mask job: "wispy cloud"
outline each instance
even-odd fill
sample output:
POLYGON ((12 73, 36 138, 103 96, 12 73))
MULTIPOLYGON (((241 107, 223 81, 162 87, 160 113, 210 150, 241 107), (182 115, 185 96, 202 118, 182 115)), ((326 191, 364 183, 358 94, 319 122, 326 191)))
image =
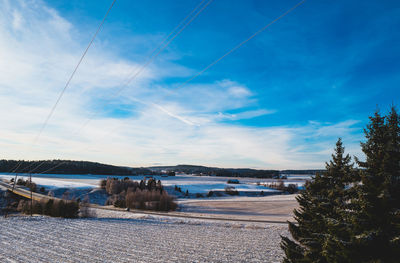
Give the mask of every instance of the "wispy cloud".
POLYGON ((191 125, 195 125, 194 123, 189 120, 188 120, 183 117, 171 112, 163 107, 154 103, 151 104, 151 105, 158 109, 159 109, 166 114, 181 121, 186 124, 191 125))
POLYGON ((176 62, 172 58, 156 62, 149 67, 118 97, 114 97, 115 93, 142 62, 124 58, 121 51, 113 52, 110 43, 96 42, 94 49, 90 51, 38 144, 32 151, 27 151, 30 144, 85 46, 85 40, 78 37, 79 28, 64 18, 55 10, 48 7, 41 1, 31 1, 29 5, 22 1, 4 1, 0 7, 0 107, 1 115, 0 146, 3 158, 28 159, 60 158, 94 160, 109 163, 140 166, 155 163, 166 164, 189 163, 230 167, 283 168, 321 168, 327 159, 337 137, 341 136, 353 151, 358 143, 359 133, 354 129, 358 122, 351 120, 331 124, 315 122, 302 125, 265 127, 250 127, 233 121, 249 119, 277 114, 280 110, 260 106, 256 92, 246 85, 230 79, 215 80, 208 83, 191 83, 179 90, 172 90, 176 86, 164 80, 174 76, 187 77, 195 71, 176 62), (96 111, 100 111, 86 128, 72 135, 96 111), (122 105, 127 114, 123 116, 111 113, 122 105))
POLYGON ((223 113, 219 112, 218 114, 218 118, 222 119, 237 120, 245 119, 249 119, 265 115, 272 114, 276 113, 276 111, 274 110, 258 109, 260 110, 255 110, 245 111, 235 114, 223 113))

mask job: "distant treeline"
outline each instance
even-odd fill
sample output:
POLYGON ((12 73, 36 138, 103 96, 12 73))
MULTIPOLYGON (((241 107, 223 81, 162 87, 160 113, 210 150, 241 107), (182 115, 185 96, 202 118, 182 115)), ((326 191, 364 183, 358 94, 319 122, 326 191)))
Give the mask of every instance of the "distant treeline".
POLYGON ((174 172, 190 174, 229 177, 242 177, 265 178, 277 178, 282 175, 291 174, 313 174, 325 172, 322 170, 261 170, 246 168, 221 168, 192 165, 160 166, 144 168, 136 168, 108 165, 95 162, 66 160, 21 161, 13 160, 0 160, 0 172, 11 172, 26 173, 30 172, 35 173, 72 174, 86 174, 109 175, 155 175, 163 173, 174 172))
POLYGON ((207 175, 215 176, 232 177, 243 177, 266 178, 277 178, 282 175, 293 174, 301 174, 314 175, 317 173, 322 173, 326 170, 307 169, 309 170, 262 170, 246 168, 221 168, 211 167, 192 165, 177 165, 175 166, 157 166, 147 168, 154 172, 159 173, 162 171, 171 171, 180 172, 188 174, 207 175))
POLYGON ((180 172, 188 174, 207 175, 213 176, 234 177, 246 177, 267 178, 279 177, 279 170, 260 170, 245 168, 219 168, 202 166, 190 165, 178 165, 176 166, 164 166, 150 167, 148 168, 154 172, 171 171, 180 172))
POLYGON ((133 168, 116 166, 98 163, 96 162, 81 161, 65 160, 55 160, 33 161, 28 161, 4 160, 0 160, 0 172, 10 172, 12 171, 20 173, 26 173, 30 172, 34 173, 38 173, 67 174, 85 174, 108 175, 123 175, 152 174, 151 170, 144 168, 133 168))
POLYGON ((280 173, 282 175, 290 174, 303 175, 312 175, 321 174, 325 172, 326 172, 326 170, 316 169, 312 169, 308 170, 281 170, 280 173))

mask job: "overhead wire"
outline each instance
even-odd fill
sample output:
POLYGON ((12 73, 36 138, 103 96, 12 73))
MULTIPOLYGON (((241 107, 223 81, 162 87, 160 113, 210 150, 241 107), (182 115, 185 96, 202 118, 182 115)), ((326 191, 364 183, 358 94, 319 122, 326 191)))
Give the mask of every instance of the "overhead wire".
POLYGON ((18 161, 16 165, 12 168, 9 170, 12 172, 16 171, 22 163, 21 159, 20 161, 18 161))
MULTIPOLYGON (((111 4, 94 34, 79 60, 72 73, 68 79, 65 85, 61 91, 50 111, 42 125, 38 133, 34 139, 32 145, 31 143, 31 147, 36 144, 40 137, 50 120, 55 111, 65 92, 69 86, 78 69, 87 53, 89 49, 92 45, 95 39, 103 26, 104 23, 116 1, 117 0, 113 0, 111 4)), ((11 169, 11 173, 15 172, 16 174, 14 182, 13 189, 14 189, 17 177, 18 172, 17 174, 18 169, 22 163, 22 160, 20 160, 16 167, 12 171, 11 169)))
MULTIPOLYGON (((300 6, 306 2, 306 0, 302 0, 293 6, 264 26, 243 41, 241 42, 237 45, 230 49, 221 56, 206 66, 196 74, 189 78, 178 86, 175 90, 183 87, 193 80, 198 77, 213 66, 232 53, 244 45, 252 39, 264 31, 272 25, 286 16, 300 6)), ((152 105, 154 105, 154 103, 148 103, 141 101, 140 102, 140 103, 151 106, 152 105)), ((107 135, 111 133, 117 129, 115 128, 109 133, 107 133, 107 135)))
POLYGON ((39 173, 40 174, 46 174, 48 172, 53 170, 57 168, 65 163, 68 163, 65 161, 62 162, 56 165, 55 166, 48 169, 39 173))
MULTIPOLYGON (((191 77, 181 84, 176 89, 182 88, 183 87, 196 78, 202 74, 213 66, 232 53, 244 45, 252 39, 264 31, 272 25, 286 16, 300 6, 306 2, 306 0, 302 0, 280 15, 254 33, 249 37, 244 40, 237 45, 230 49, 225 53, 209 64, 193 76, 191 77)), ((114 127, 111 131, 105 134, 106 135, 111 135, 114 131, 118 130, 114 127)), ((140 102, 147 105, 151 105, 151 103, 140 102)))
POLYGON ((113 0, 113 1, 102 20, 95 33, 92 37, 88 45, 79 60, 72 73, 66 83, 64 87, 58 97, 55 103, 51 109, 49 113, 41 127, 39 132, 34 141, 34 145, 35 144, 41 135, 43 131, 47 125, 50 119, 58 105, 65 92, 69 86, 70 83, 78 69, 80 65, 87 53, 102 27, 107 17, 110 12, 116 1, 117 0, 113 0))
MULTIPOLYGON (((235 51, 252 39, 264 31, 269 27, 290 13, 305 2, 307 0, 302 0, 291 8, 256 32, 248 38, 237 45, 231 49, 223 55, 208 65, 196 74, 179 85, 177 89, 181 88, 202 74, 223 59, 227 56, 235 51)), ((46 126, 54 112, 58 104, 61 99, 74 75, 87 52, 97 34, 101 28, 109 12, 114 4, 116 0, 114 0, 111 6, 107 12, 100 25, 85 51, 67 82, 52 108, 35 139, 33 144, 35 144, 41 135, 46 126)), ((116 95, 119 95, 121 91, 143 71, 145 67, 153 61, 169 44, 176 36, 180 34, 185 27, 192 22, 196 16, 209 4, 214 0, 210 0, 195 16, 191 18, 187 24, 170 40, 156 53, 150 57, 149 61, 146 62, 143 67, 141 67, 125 85, 119 89, 116 95)), ((61 162, 55 166, 40 173, 45 173, 54 169, 60 166, 66 162, 61 162)), ((29 172, 30 173, 40 167, 44 162, 43 162, 29 172)), ((14 171, 20 167, 21 163, 18 163, 14 171)), ((84 128, 87 124, 92 118, 88 119, 90 120, 82 127, 84 128)), ((14 181, 13 190, 15 186, 16 180, 14 181)), ((17 178, 17 172, 16 175, 17 178)))
MULTIPOLYGON (((190 18, 194 12, 202 6, 202 4, 207 0, 202 0, 198 5, 193 8, 189 14, 183 19, 180 22, 175 28, 171 30, 167 36, 152 50, 145 60, 146 61, 151 58, 152 58, 156 51, 170 38, 172 34, 182 26, 188 18, 190 18)), ((124 84, 122 86, 128 85, 131 80, 131 76, 126 79, 126 83, 122 83, 124 84)), ((146 63, 140 67, 138 68, 143 68, 146 63)), ((135 71, 134 74, 134 75, 138 75, 135 71)), ((198 12, 197 16, 199 14, 198 12)), ((185 28, 187 26, 186 24, 185 28)), ((204 9, 206 6, 203 8, 204 9)))
POLYGON ((223 55, 208 65, 196 74, 178 86, 176 89, 178 89, 184 86, 202 74, 210 68, 229 55, 238 49, 252 39, 264 31, 272 25, 293 11, 298 7, 303 4, 307 0, 302 0, 281 15, 270 22, 266 25, 264 26, 252 35, 245 40, 239 43, 239 44, 232 48, 223 55))
MULTIPOLYGON (((198 5, 193 8, 185 18, 181 20, 178 24, 150 53, 146 58, 144 63, 128 78, 124 81, 120 89, 118 89, 116 93, 114 93, 111 99, 118 96, 133 80, 143 72, 143 70, 159 56, 161 52, 165 50, 173 40, 181 34, 184 29, 188 26, 203 12, 205 8, 213 2, 213 0, 202 0, 198 5)), ((73 132, 72 136, 76 135, 84 129, 99 113, 97 112, 92 114, 80 128, 73 132)), ((31 173, 39 167, 35 167, 27 173, 31 173)), ((43 163, 39 163, 40 167, 45 161, 41 162, 43 163)), ((110 104, 109 102, 104 105, 110 104)))
MULTIPOLYGON (((178 26, 173 29, 168 35, 166 39, 159 44, 147 58, 142 66, 140 66, 138 70, 128 79, 126 83, 122 85, 120 89, 119 89, 113 94, 109 100, 116 97, 138 76, 142 73, 145 68, 159 56, 161 52, 165 50, 169 45, 187 26, 191 24, 194 19, 214 0, 210 0, 202 6, 202 4, 206 1, 204 0, 190 12, 188 16, 187 16, 180 22, 178 26), (183 24, 184 24, 170 39, 168 38, 183 24), (199 9, 196 14, 190 17, 197 9, 199 9), (186 22, 184 21, 189 20, 186 22)), ((74 134, 78 133, 86 127, 100 112, 96 112, 89 117, 86 121, 74 134)), ((104 105, 108 105, 111 103, 109 102, 104 105)))
MULTIPOLYGON (((199 76, 216 64, 229 55, 244 45, 252 39, 264 31, 272 25, 286 16, 300 6, 306 2, 306 0, 302 0, 296 4, 264 26, 243 41, 241 42, 237 45, 230 49, 225 53, 209 64, 193 76, 186 80, 186 81, 179 85, 177 89, 181 88, 199 76)), ((114 127, 111 131, 105 134, 107 136, 113 133, 117 130, 118 126, 117 128, 114 127)), ((141 101, 137 101, 139 102, 146 105, 152 105, 152 103, 148 103, 141 101)))

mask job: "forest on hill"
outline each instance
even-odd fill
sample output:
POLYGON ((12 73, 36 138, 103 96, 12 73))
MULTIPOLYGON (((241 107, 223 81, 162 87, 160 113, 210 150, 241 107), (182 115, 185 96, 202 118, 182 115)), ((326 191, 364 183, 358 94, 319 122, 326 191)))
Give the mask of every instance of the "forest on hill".
POLYGON ((271 178, 279 176, 279 171, 275 170, 259 170, 247 168, 220 168, 203 166, 195 165, 188 165, 180 164, 182 165, 170 166, 161 166, 147 167, 154 172, 159 172, 163 171, 189 174, 204 175, 213 176, 236 177, 248 177, 267 178, 271 178))
POLYGON ((171 172, 189 174, 229 177, 242 177, 265 178, 277 178, 283 175, 292 174, 315 174, 318 172, 323 172, 323 170, 262 170, 246 168, 222 168, 193 165, 160 166, 135 168, 131 167, 119 166, 104 164, 96 162, 68 160, 41 160, 37 161, 21 160, 6 160, 4 159, 0 161, 0 172, 3 173, 29 173, 42 174, 46 173, 53 174, 83 174, 106 175, 154 175, 171 172))
POLYGON ((110 165, 95 162, 66 160, 51 160, 27 161, 23 160, 19 161, 15 160, 4 160, 0 160, 0 172, 7 173, 7 172, 28 173, 41 173, 64 174, 84 174, 107 175, 125 175, 152 174, 151 170, 144 168, 134 168, 110 165))

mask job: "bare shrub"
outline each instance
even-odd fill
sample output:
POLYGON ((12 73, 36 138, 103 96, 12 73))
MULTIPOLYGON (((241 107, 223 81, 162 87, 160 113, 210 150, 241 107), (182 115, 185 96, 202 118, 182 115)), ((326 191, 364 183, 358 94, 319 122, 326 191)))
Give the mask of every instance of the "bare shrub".
MULTIPOLYGON (((48 215, 53 217, 76 218, 78 217, 78 212, 79 206, 77 202, 73 200, 67 201, 62 200, 58 201, 58 200, 55 201, 51 199, 43 199, 39 202, 34 200, 32 204, 32 214, 41 214, 48 215)), ((19 211, 26 214, 31 214, 31 200, 20 200, 17 209, 19 211)))
POLYGON ((60 201, 59 202, 59 211, 60 217, 69 218, 77 218, 78 216, 79 209, 79 205, 75 200, 67 201, 62 200, 60 201))
POLYGON ((21 178, 18 179, 16 184, 18 185, 22 185, 25 186, 26 182, 21 178))
POLYGON ((239 192, 233 187, 226 187, 225 189, 225 193, 229 194, 230 195, 239 195, 239 192))
POLYGON ((135 191, 129 191, 126 195, 126 204, 128 208, 133 209, 151 210, 160 211, 169 211, 177 209, 177 204, 175 202, 173 197, 169 195, 165 192, 160 193, 160 191, 156 191, 142 190, 139 189, 135 191))
POLYGON ((239 180, 235 179, 230 179, 226 182, 229 184, 239 184, 240 183, 239 180))
POLYGON ((90 196, 86 195, 83 200, 80 204, 79 215, 82 218, 93 218, 97 216, 95 210, 91 208, 90 207, 89 197, 90 196))
POLYGON ((168 195, 164 190, 160 180, 156 180, 152 178, 138 182, 135 182, 127 178, 120 180, 116 178, 107 178, 105 185, 106 192, 110 195, 105 204, 123 208, 147 210, 166 211, 175 210, 177 206, 173 197, 168 195))
POLYGON ((155 210, 162 211, 172 211, 176 210, 177 206, 176 202, 174 202, 174 198, 173 197, 168 195, 168 194, 164 192, 161 196, 159 203, 159 207, 155 210))
POLYGON ((18 204, 17 211, 19 211, 26 214, 30 213, 30 204, 25 200, 23 200, 21 199, 18 204))
POLYGON ((285 191, 286 191, 290 194, 291 194, 295 193, 299 191, 298 189, 298 185, 296 184, 290 184, 286 187, 285 191))
POLYGON ((32 211, 33 209, 32 213, 35 214, 43 214, 43 208, 40 202, 34 201, 32 207, 32 211))
POLYGON ((33 182, 32 182, 29 180, 24 180, 21 178, 17 180, 17 185, 19 185, 24 186, 28 188, 34 192, 36 192, 37 188, 37 185, 33 182))
POLYGON ((65 191, 62 195, 61 199, 65 200, 69 200, 70 198, 70 193, 67 191, 65 191))
POLYGON ((298 186, 297 184, 290 184, 287 186, 285 186, 284 182, 281 180, 279 180, 278 183, 274 182, 267 185, 270 189, 271 188, 287 192, 287 193, 291 194, 295 193, 299 191, 298 186))
POLYGON ((100 188, 102 189, 106 189, 107 180, 103 179, 102 179, 99 184, 100 188))
POLYGON ((52 199, 47 199, 49 200, 42 199, 43 213, 46 215, 51 215, 52 211, 52 209, 54 202, 52 199))
POLYGON ((114 194, 111 196, 109 196, 105 203, 105 205, 113 205, 113 206, 122 208, 126 207, 125 196, 120 194, 114 194))

